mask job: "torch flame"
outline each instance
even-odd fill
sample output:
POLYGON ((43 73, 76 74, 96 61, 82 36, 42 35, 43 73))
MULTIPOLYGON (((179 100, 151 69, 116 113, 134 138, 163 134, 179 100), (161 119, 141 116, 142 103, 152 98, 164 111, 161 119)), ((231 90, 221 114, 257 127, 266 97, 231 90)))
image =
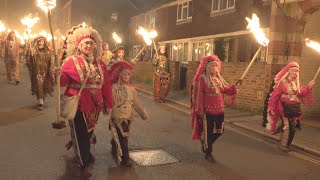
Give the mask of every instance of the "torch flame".
POLYGON ((307 38, 306 38, 305 42, 306 40, 306 44, 309 48, 310 47, 320 53, 320 44, 307 38))
POLYGON ((121 43, 122 41, 122 40, 114 31, 112 35, 113 37, 113 38, 116 42, 117 43, 121 43))
POLYGON ((28 30, 29 29, 35 25, 33 24, 35 24, 39 21, 39 17, 34 17, 33 19, 31 14, 27 15, 29 16, 25 16, 22 20, 21 18, 21 23, 26 26, 27 26, 28 30))
POLYGON ((158 35, 157 31, 153 30, 149 32, 149 37, 152 39, 156 38, 158 35))
POLYGON ((153 44, 152 43, 152 41, 150 37, 148 32, 143 28, 140 26, 138 32, 138 34, 142 35, 146 44, 149 45, 153 44))
POLYGON ((46 13, 50 10, 56 7, 56 0, 37 0, 37 6, 44 10, 46 13))
POLYGON ((252 32, 259 43, 260 44, 264 46, 268 46, 269 40, 266 36, 262 29, 260 27, 259 19, 256 14, 252 14, 252 19, 251 19, 247 17, 246 18, 247 22, 248 20, 248 24, 247 29, 250 29, 250 32, 252 32))
POLYGON ((4 32, 6 28, 5 27, 4 22, 3 24, 0 20, 0 31, 1 33, 4 32))

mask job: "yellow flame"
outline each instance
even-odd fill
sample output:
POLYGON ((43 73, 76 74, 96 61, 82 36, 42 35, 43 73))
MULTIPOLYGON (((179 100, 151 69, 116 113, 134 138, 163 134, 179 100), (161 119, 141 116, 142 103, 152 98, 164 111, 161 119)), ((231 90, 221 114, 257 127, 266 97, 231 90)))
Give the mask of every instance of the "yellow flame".
POLYGON ((62 35, 61 34, 61 39, 64 40, 66 39, 66 37, 62 35))
POLYGON ((22 20, 21 18, 21 23, 26 26, 28 27, 26 28, 32 28, 34 25, 35 24, 40 20, 39 17, 34 17, 34 19, 30 13, 27 17, 26 15, 22 20))
POLYGON ((37 6, 44 10, 46 13, 50 10, 56 7, 56 0, 37 0, 37 6))
POLYGON ((122 40, 114 31, 112 34, 113 38, 116 42, 117 43, 121 43, 122 41, 122 40))
POLYGON ((150 37, 148 32, 143 28, 140 26, 138 32, 138 34, 142 35, 146 44, 149 45, 153 44, 152 43, 152 41, 150 37))
POLYGON ((156 38, 158 35, 157 31, 153 30, 149 32, 149 37, 152 39, 156 38))
POLYGON ((25 44, 25 41, 24 36, 23 36, 16 30, 14 30, 16 37, 20 40, 21 44, 25 44))
POLYGON ((4 32, 6 28, 5 29, 5 24, 0 21, 0 31, 1 33, 4 32))
POLYGON ((248 20, 248 24, 247 29, 250 29, 250 32, 252 32, 257 40, 259 44, 263 45, 264 46, 268 46, 269 42, 269 40, 266 36, 262 29, 260 27, 259 19, 256 14, 252 14, 252 19, 246 17, 247 22, 248 20))
POLYGON ((320 44, 307 38, 306 38, 305 42, 306 40, 306 44, 309 48, 310 47, 320 53, 320 44))
POLYGON ((6 31, 9 33, 12 31, 10 28, 6 31))

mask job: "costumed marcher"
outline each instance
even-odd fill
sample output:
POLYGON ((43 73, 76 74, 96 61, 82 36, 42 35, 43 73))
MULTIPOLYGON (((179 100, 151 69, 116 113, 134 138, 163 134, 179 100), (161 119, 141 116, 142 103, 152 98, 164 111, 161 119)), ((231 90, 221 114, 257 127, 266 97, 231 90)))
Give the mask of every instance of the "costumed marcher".
POLYGON ((316 83, 312 80, 304 89, 300 84, 299 76, 300 68, 299 64, 296 62, 291 62, 282 69, 275 77, 271 86, 270 91, 266 98, 265 102, 264 115, 264 121, 262 125, 268 129, 271 134, 281 133, 279 145, 279 149, 286 152, 289 151, 289 147, 293 140, 295 133, 295 129, 300 127, 300 121, 302 116, 301 107, 301 103, 307 105, 311 105, 313 101, 312 92, 312 86, 316 83))
POLYGON ((45 98, 48 94, 52 96, 54 89, 54 55, 47 45, 47 39, 43 36, 39 36, 34 39, 33 45, 27 54, 28 55, 26 59, 26 64, 28 68, 31 81, 31 89, 32 95, 36 95, 38 103, 38 109, 43 111, 44 106, 44 102, 45 98))
POLYGON ((3 60, 4 56, 5 48, 5 44, 7 35, 5 33, 1 33, 0 40, 0 60, 3 60))
POLYGON ((154 62, 155 70, 155 72, 153 80, 153 92, 154 100, 159 103, 164 102, 167 95, 169 91, 170 85, 170 80, 171 76, 170 69, 169 65, 170 65, 165 45, 161 45, 159 48, 158 57, 157 56, 154 62))
POLYGON ((221 136, 224 131, 224 94, 231 96, 231 100, 233 104, 236 92, 237 94, 236 85, 228 85, 226 81, 225 81, 220 74, 221 68, 221 62, 216 55, 211 55, 202 58, 199 66, 195 75, 191 89, 191 125, 193 129, 192 139, 195 140, 199 139, 201 142, 201 148, 205 155, 206 160, 213 163, 216 162, 212 154, 212 146, 215 141, 221 136))
POLYGON ((87 79, 80 97, 77 112, 73 121, 69 121, 72 142, 70 145, 72 146, 77 157, 79 166, 83 169, 88 169, 89 165, 94 162, 94 158, 90 151, 90 140, 96 125, 99 115, 102 110, 107 113, 110 113, 113 106, 112 93, 111 85, 106 65, 98 58, 101 45, 101 40, 100 36, 96 30, 90 27, 84 27, 81 25, 72 28, 69 32, 66 43, 66 51, 67 59, 62 66, 60 71, 57 67, 56 72, 58 76, 61 72, 61 86, 66 86, 65 96, 72 96, 77 95, 83 82, 87 79))
POLYGON ((105 41, 102 45, 102 50, 100 54, 100 58, 107 66, 109 63, 109 62, 113 55, 111 51, 109 49, 109 44, 106 42, 105 41))
POLYGON ((14 31, 11 31, 8 35, 7 39, 5 43, 4 61, 6 65, 7 73, 7 80, 10 81, 14 80, 16 84, 19 84, 20 80, 19 65, 19 49, 20 43, 17 38, 14 31))
POLYGON ((111 76, 110 76, 112 84, 112 93, 114 101, 114 107, 112 110, 110 120, 110 128, 112 136, 111 144, 112 146, 111 153, 116 162, 121 165, 127 167, 132 166, 129 160, 128 141, 130 130, 130 125, 133 119, 133 109, 138 113, 143 120, 148 119, 148 115, 138 96, 136 89, 133 86, 131 82, 131 73, 133 66, 129 63, 125 61, 119 61, 112 65, 110 72, 111 76))
POLYGON ((123 61, 124 59, 125 53, 124 46, 120 46, 116 48, 112 51, 112 57, 109 62, 108 64, 109 70, 111 66, 115 63, 119 61, 123 61))

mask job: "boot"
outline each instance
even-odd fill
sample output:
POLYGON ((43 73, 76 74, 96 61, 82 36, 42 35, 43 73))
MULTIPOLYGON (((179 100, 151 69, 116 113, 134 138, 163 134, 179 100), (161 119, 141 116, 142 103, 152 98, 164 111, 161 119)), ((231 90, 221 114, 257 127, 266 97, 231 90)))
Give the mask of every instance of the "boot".
POLYGON ((121 166, 126 167, 132 167, 132 165, 130 161, 131 160, 125 159, 123 159, 120 164, 121 166))
POLYGON ((289 152, 290 150, 288 147, 280 144, 279 146, 278 146, 281 151, 285 152, 289 152))
POLYGON ((216 163, 216 161, 212 154, 213 153, 207 153, 205 154, 205 158, 208 162, 212 163, 216 163))

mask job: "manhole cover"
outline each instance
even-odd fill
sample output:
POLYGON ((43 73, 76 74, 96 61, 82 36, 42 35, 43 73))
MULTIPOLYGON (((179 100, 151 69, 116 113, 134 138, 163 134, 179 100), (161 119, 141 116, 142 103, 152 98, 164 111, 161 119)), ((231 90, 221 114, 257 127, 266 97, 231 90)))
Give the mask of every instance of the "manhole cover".
POLYGON ((131 159, 141 166, 150 166, 166 164, 179 162, 179 160, 178 160, 166 152, 161 149, 157 150, 140 150, 130 151, 129 155, 131 159))

